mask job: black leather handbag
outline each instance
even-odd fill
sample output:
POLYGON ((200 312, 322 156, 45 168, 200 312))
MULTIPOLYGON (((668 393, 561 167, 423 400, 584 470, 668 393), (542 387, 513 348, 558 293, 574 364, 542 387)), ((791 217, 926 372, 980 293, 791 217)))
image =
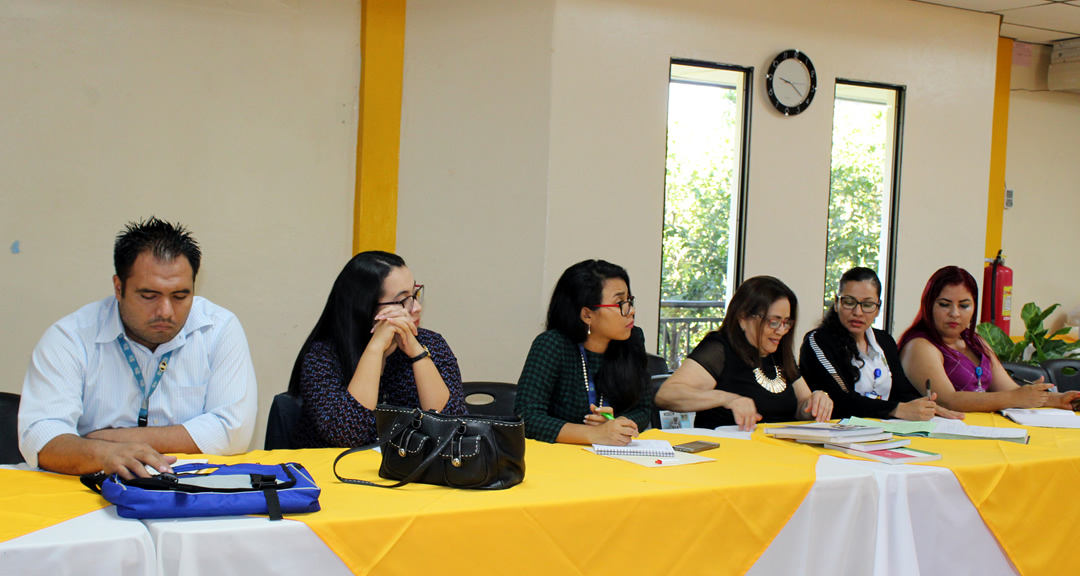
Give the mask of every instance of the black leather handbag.
POLYGON ((335 459, 334 472, 339 480, 346 483, 393 488, 413 482, 469 489, 505 489, 522 482, 525 470, 525 441, 523 419, 482 416, 452 415, 379 404, 376 409, 376 423, 379 434, 378 443, 346 450, 335 459), (344 478, 336 472, 337 463, 348 454, 370 449, 381 446, 382 460, 379 472, 381 478, 399 481, 391 486, 363 480, 344 478))

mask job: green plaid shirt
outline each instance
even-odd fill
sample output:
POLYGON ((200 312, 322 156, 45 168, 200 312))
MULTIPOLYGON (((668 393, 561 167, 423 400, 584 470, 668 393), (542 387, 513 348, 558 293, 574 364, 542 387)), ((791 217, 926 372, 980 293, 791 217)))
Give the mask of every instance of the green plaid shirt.
MULTIPOLYGON (((537 336, 534 340, 519 379, 514 411, 524 419, 526 437, 554 443, 564 424, 569 423, 580 424, 589 412, 589 401, 579 347, 557 330, 549 330, 537 336)), ((636 422, 640 430, 644 430, 650 422, 652 398, 646 393, 636 407, 615 416, 624 416, 636 422)), ((590 376, 594 377, 603 364, 603 354, 585 351, 590 376)), ((630 339, 644 346, 644 335, 640 328, 634 327, 630 339)))

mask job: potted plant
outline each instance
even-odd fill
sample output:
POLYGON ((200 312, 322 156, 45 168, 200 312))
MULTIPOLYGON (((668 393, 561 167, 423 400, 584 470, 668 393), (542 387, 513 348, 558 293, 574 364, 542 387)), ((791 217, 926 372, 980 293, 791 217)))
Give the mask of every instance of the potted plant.
POLYGON ((1025 324, 1025 332, 1023 340, 1014 343, 1007 333, 993 323, 980 323, 975 330, 990 346, 1002 362, 1026 363, 1036 365, 1048 359, 1064 357, 1074 350, 1080 349, 1080 341, 1070 343, 1058 338, 1068 333, 1070 328, 1066 327, 1049 335, 1043 325, 1044 321, 1060 304, 1054 304, 1044 311, 1031 301, 1023 306, 1021 317, 1025 324), (1029 358, 1024 358, 1028 346, 1032 346, 1032 352, 1029 358))

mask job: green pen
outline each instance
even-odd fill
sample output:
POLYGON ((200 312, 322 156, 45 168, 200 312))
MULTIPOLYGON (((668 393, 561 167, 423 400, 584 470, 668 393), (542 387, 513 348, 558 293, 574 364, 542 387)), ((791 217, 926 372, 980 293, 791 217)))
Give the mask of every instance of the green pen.
POLYGON ((614 420, 614 416, 611 414, 607 412, 599 412, 608 420, 614 420))

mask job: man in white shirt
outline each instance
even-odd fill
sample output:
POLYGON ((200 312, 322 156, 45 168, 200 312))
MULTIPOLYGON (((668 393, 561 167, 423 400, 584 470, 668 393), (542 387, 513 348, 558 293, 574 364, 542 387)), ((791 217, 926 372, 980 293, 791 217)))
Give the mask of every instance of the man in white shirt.
POLYGON ((246 451, 253 433, 257 406, 256 380, 244 331, 234 314, 194 294, 194 283, 201 259, 200 249, 186 228, 153 218, 145 222, 131 223, 117 238, 114 250, 114 295, 86 306, 49 327, 35 348, 24 382, 19 417, 19 445, 28 465, 61 473, 84 474, 103 470, 126 478, 148 475, 145 465, 164 473, 176 459, 163 453, 235 454, 246 451))

